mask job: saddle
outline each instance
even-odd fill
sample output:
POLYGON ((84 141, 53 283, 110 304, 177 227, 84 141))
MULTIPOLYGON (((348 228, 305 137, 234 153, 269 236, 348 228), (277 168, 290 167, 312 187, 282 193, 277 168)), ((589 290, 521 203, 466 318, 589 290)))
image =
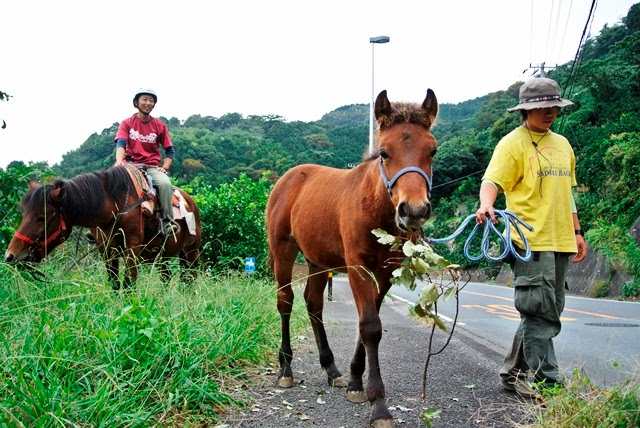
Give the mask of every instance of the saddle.
MULTIPOLYGON (((160 200, 156 198, 157 192, 157 187, 151 185, 150 177, 146 173, 144 169, 138 166, 130 164, 124 164, 125 167, 129 174, 135 189, 136 194, 141 198, 140 204, 142 208, 142 214, 150 218, 156 216, 160 209, 160 200)), ((177 187, 173 186, 172 207, 175 220, 185 219, 190 235, 196 235, 196 228, 194 214, 189 210, 189 206, 177 187)))

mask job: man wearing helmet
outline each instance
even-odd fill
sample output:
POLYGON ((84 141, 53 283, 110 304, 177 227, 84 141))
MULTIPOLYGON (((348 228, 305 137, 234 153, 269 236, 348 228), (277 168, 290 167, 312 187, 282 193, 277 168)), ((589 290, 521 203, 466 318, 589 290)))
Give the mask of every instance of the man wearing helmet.
POLYGON ((167 175, 169 169, 173 161, 174 151, 168 128, 164 122, 150 115, 157 102, 157 96, 154 90, 147 88, 141 88, 134 94, 133 105, 139 110, 134 115, 122 121, 116 134, 115 141, 117 145, 115 166, 122 165, 126 162, 147 166, 146 171, 151 178, 153 183, 158 189, 158 196, 162 211, 162 232, 166 234, 177 233, 179 226, 175 223, 173 215, 172 202, 173 187, 167 175), (164 149, 165 157, 161 165, 160 146, 164 149))

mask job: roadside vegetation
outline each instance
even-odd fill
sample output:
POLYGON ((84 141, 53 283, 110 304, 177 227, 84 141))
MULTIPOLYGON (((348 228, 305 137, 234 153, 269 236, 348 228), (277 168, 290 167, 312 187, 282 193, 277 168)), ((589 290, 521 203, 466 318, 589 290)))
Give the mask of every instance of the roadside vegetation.
MULTIPOLYGON (((271 280, 237 273, 201 277, 191 284, 180 283, 177 276, 168 284, 162 284, 155 269, 144 269, 135 287, 128 293, 114 293, 108 284, 102 262, 96 259, 87 260, 69 273, 60 275, 60 266, 68 261, 68 255, 61 252, 40 268, 48 279, 40 282, 6 264, 0 264, 0 427, 98 427, 189 427, 214 422, 231 407, 245 405, 241 386, 253 372, 266 370, 277 363, 280 323, 275 304, 275 288, 271 280)), ((306 315, 298 304, 293 321, 294 332, 307 324, 306 315)))
POLYGON ((537 405, 523 404, 523 411, 534 423, 519 426, 523 428, 635 428, 640 427, 640 377, 638 373, 631 373, 623 384, 607 389, 593 385, 588 377, 580 369, 575 369, 567 387, 563 389, 557 388, 544 390, 539 398, 537 405))

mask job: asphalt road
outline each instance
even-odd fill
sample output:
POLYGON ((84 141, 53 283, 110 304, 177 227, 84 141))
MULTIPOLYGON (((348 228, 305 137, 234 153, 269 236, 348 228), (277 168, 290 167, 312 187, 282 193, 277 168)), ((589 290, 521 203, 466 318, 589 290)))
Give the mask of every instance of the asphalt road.
MULTIPOLYGON (((623 383, 629 374, 640 374, 640 303, 588 298, 568 294, 562 318, 562 332, 553 340, 560 366, 567 376, 571 376, 573 369, 580 368, 597 386, 610 387, 623 383)), ((503 355, 510 348, 513 335, 519 323, 519 315, 513 306, 513 289, 505 286, 475 283, 468 283, 460 293, 459 332, 503 355)), ((419 290, 411 292, 404 287, 394 286, 390 293, 401 299, 416 302, 419 290)), ((455 301, 439 304, 440 313, 452 319, 455 315, 455 301)))
MULTIPOLYGON (((387 299, 381 309, 383 335, 380 347, 380 364, 389 408, 393 416, 396 427, 423 427, 420 414, 427 408, 437 408, 440 412, 432 427, 510 427, 526 421, 527 413, 522 411, 523 406, 530 408, 533 403, 525 402, 513 393, 503 391, 499 384, 498 372, 502 359, 501 354, 464 334, 456 334, 443 352, 431 359, 426 378, 426 400, 421 400, 423 374, 425 366, 430 329, 423 323, 408 316, 408 305, 399 300, 387 299)), ((245 385, 242 393, 249 406, 230 413, 218 427, 316 427, 350 428, 369 426, 370 403, 356 404, 347 401, 345 388, 330 388, 318 362, 318 354, 310 327, 306 334, 295 338, 293 367, 295 386, 286 390, 276 386, 277 361, 265 361, 265 368, 245 385)), ((333 288, 333 301, 326 303, 324 318, 328 337, 339 369, 347 376, 357 334, 357 317, 348 284, 344 279, 335 278, 333 288)), ((436 336, 433 349, 439 349, 445 344, 445 335, 440 331, 436 336)), ((298 290, 296 299, 303 298, 298 290)))

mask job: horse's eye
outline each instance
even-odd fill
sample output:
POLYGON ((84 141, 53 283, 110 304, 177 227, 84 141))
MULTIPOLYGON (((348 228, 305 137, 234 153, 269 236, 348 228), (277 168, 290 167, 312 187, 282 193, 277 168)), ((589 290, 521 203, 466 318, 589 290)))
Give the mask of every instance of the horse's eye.
POLYGON ((380 156, 383 160, 387 160, 389 158, 389 154, 385 151, 380 151, 380 156))
POLYGON ((37 221, 40 222, 44 223, 45 221, 45 217, 41 216, 37 218, 37 221))

